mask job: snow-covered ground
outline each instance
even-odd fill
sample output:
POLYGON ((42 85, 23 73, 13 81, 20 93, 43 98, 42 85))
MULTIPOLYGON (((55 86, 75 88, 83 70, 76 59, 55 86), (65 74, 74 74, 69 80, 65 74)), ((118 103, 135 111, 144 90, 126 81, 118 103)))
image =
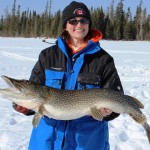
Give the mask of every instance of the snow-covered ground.
MULTIPOLYGON (((101 41, 101 46, 106 50, 114 57, 116 66, 118 71, 126 94, 131 95, 139 99, 145 106, 143 112, 147 117, 149 125, 150 123, 150 42, 132 41, 101 41)), ((38 39, 30 38, 31 39, 23 38, 0 38, 0 75, 6 75, 14 78, 21 79, 28 79, 31 71, 36 61, 41 50, 51 45, 44 42, 43 44, 42 39, 36 38, 38 39)), ((12 103, 6 99, 0 98, 0 150, 28 150, 28 143, 32 128, 32 116, 28 117, 14 111, 12 107, 12 103)), ((119 115, 121 116, 109 123, 110 131, 110 142, 111 150, 150 150, 150 144, 149 144, 144 130, 142 126, 138 124, 132 119, 127 115, 119 115)), ((7 86, 4 81, 0 77, 0 87, 4 87, 7 86)), ((48 39, 48 41, 53 42, 56 40, 54 39, 48 39)))

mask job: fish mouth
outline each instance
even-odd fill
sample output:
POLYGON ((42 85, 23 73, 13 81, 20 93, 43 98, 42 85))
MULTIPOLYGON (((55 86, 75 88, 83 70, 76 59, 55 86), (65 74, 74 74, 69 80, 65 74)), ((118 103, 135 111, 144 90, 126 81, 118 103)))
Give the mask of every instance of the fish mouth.
POLYGON ((22 87, 23 89, 22 85, 21 85, 19 80, 13 79, 7 76, 3 75, 0 77, 11 87, 13 87, 19 90, 20 91, 22 91, 22 87))

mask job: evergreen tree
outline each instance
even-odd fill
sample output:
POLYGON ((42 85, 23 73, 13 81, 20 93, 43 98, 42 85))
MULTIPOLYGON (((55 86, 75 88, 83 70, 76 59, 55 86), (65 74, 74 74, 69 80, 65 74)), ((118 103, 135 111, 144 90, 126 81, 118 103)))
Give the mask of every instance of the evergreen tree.
POLYGON ((47 27, 45 28, 47 28, 45 36, 48 37, 50 36, 50 31, 52 23, 52 19, 53 17, 51 12, 52 4, 52 0, 49 0, 49 9, 48 10, 49 14, 47 20, 47 27))
POLYGON ((12 11, 12 16, 11 20, 12 18, 11 23, 11 28, 12 26, 11 31, 13 36, 16 36, 17 30, 16 17, 16 0, 14 0, 12 11))
POLYGON ((112 2, 109 8, 108 9, 108 14, 107 15, 105 25, 106 23, 105 33, 105 37, 106 39, 110 39, 113 40, 114 38, 114 17, 115 19, 114 12, 114 0, 112 0, 112 2))
POLYGON ((148 18, 145 20, 143 31, 144 29, 144 40, 150 40, 150 15, 146 17, 148 18))
POLYGON ((4 30, 4 36, 11 36, 11 32, 12 34, 11 29, 11 15, 8 10, 8 7, 6 7, 5 12, 5 20, 4 27, 5 25, 4 30))
POLYGON ((108 14, 109 18, 111 24, 114 25, 114 0, 112 0, 112 2, 110 6, 108 14))
POLYGON ((28 31, 29 37, 33 37, 33 33, 32 30, 33 30, 32 25, 32 15, 31 11, 30 11, 28 19, 28 27, 29 25, 28 31))
POLYGON ((98 8, 93 11, 91 15, 92 15, 92 22, 93 26, 91 27, 98 29, 102 32, 103 36, 105 33, 105 17, 102 7, 100 8, 98 8))
POLYGON ((20 6, 19 4, 17 11, 16 21, 17 31, 17 36, 20 36, 21 32, 21 19, 20 21, 21 15, 20 10, 20 6))
POLYGON ((21 17, 21 35, 26 37, 26 32, 27 18, 27 11, 23 11, 21 17))
POLYGON ((48 0, 45 8, 45 11, 43 17, 42 15, 43 19, 44 33, 44 35, 46 35, 49 27, 48 25, 49 13, 49 2, 48 0))
POLYGON ((62 31, 61 24, 60 20, 61 22, 61 12, 59 9, 59 12, 58 10, 52 19, 52 23, 50 32, 50 36, 55 37, 57 37, 58 36, 60 31, 62 31))
POLYGON ((149 29, 148 31, 149 27, 149 26, 147 18, 148 18, 146 8, 142 11, 143 24, 142 25, 143 30, 142 28, 143 32, 143 40, 147 40, 148 34, 150 34, 149 30, 150 31, 149 29))
POLYGON ((1 16, 0 25, 0 34, 3 35, 3 31, 4 21, 3 15, 1 16))
POLYGON ((136 39, 138 40, 142 40, 143 38, 143 30, 142 26, 143 22, 142 13, 142 0, 141 0, 139 6, 137 6, 135 20, 134 22, 136 34, 136 39))
POLYGON ((30 12, 28 7, 28 9, 26 15, 25 28, 25 37, 30 37, 31 32, 31 28, 29 16, 30 12))
POLYGON ((107 17, 106 21, 107 19, 106 23, 105 36, 106 40, 107 39, 113 40, 114 38, 114 27, 111 22, 109 18, 107 17))
POLYGON ((124 13, 123 9, 124 5, 123 4, 123 0, 119 0, 121 1, 119 2, 116 9, 115 20, 114 33, 116 40, 119 40, 123 39, 123 35, 124 25, 124 13))
POLYGON ((36 32, 36 37, 40 37, 42 34, 42 21, 40 15, 37 15, 36 18, 37 25, 36 32))
POLYGON ((129 6, 128 11, 125 16, 124 27, 124 38, 125 40, 129 40, 133 39, 132 36, 132 17, 130 9, 130 8, 129 6))
POLYGON ((33 11, 32 20, 32 27, 33 31, 32 31, 34 36, 36 37, 37 25, 37 16, 36 11, 33 11))

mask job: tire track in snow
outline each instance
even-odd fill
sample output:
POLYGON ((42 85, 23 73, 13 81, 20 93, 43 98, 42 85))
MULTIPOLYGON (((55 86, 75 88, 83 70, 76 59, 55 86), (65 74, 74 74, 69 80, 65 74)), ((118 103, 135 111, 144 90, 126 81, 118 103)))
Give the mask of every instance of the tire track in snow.
POLYGON ((33 58, 32 58, 19 55, 14 53, 6 52, 0 52, 0 55, 14 59, 18 60, 27 61, 27 60, 30 61, 34 61, 34 62, 38 60, 33 58))
POLYGON ((120 54, 118 53, 125 54, 137 54, 138 55, 139 54, 150 55, 150 52, 142 51, 135 51, 131 50, 130 52, 130 50, 126 51, 120 50, 106 50, 110 53, 115 53, 120 54))

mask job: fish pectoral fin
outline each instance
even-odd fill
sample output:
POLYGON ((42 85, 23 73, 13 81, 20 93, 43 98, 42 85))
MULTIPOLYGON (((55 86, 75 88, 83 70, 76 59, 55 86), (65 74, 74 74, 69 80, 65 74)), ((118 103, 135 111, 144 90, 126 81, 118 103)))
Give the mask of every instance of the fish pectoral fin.
POLYGON ((100 113, 100 109, 99 111, 96 107, 92 107, 91 109, 90 107, 91 111, 92 117, 97 120, 102 120, 103 118, 103 116, 101 112, 100 113))
POLYGON ((44 113, 43 113, 45 108, 44 107, 43 105, 38 108, 38 112, 36 112, 33 118, 32 123, 34 127, 38 127, 36 126, 38 125, 40 120, 44 115, 44 113))
POLYGON ((38 127, 36 126, 38 125, 40 120, 42 116, 40 113, 36 112, 33 118, 32 123, 34 127, 38 127))
POLYGON ((43 118, 44 114, 45 113, 43 113, 45 109, 43 105, 39 107, 38 112, 43 118))

